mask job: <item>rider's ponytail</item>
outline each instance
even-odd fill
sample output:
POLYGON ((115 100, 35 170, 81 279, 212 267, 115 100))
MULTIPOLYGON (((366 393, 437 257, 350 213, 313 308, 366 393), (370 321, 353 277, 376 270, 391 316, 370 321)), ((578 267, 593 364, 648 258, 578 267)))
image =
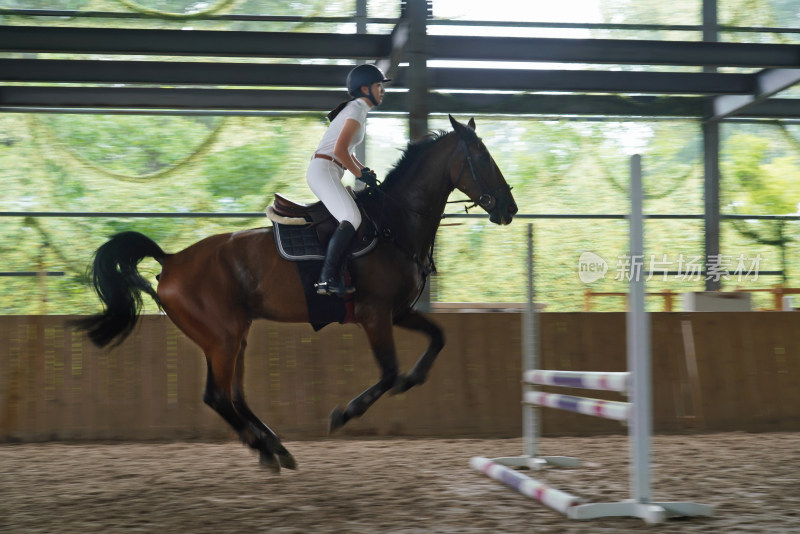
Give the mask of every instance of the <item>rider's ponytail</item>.
POLYGON ((339 113, 343 110, 345 106, 357 98, 352 98, 342 102, 335 108, 327 114, 328 120, 332 122, 339 113))

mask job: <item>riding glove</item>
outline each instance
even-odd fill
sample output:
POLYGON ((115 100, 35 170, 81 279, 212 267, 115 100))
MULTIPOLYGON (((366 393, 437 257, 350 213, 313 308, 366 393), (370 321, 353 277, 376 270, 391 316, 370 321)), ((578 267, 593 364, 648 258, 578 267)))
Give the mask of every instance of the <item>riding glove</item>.
POLYGON ((376 174, 377 173, 366 167, 361 170, 361 176, 356 178, 370 186, 376 187, 378 184, 376 174))

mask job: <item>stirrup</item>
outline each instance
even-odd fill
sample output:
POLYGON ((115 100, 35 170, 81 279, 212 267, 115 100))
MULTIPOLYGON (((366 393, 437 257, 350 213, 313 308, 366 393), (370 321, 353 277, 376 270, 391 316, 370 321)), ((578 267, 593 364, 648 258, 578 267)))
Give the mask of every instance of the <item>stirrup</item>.
POLYGON ((347 285, 343 277, 338 281, 334 278, 327 281, 320 281, 314 284, 317 294, 344 297, 355 292, 355 288, 347 285))

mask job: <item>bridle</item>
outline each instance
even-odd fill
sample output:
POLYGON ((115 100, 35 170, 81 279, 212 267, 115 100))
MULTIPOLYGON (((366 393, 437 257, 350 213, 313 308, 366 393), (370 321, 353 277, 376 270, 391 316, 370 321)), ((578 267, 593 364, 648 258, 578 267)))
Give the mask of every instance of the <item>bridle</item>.
MULTIPOLYGON (((454 190, 461 181, 464 173, 465 167, 469 167, 471 176, 480 193, 477 202, 470 200, 450 201, 446 203, 465 203, 474 202, 469 206, 465 207, 466 212, 474 207, 479 206, 489 212, 497 205, 496 195, 505 191, 510 193, 512 188, 507 183, 488 191, 480 179, 476 171, 468 143, 461 135, 457 134, 458 138, 458 147, 464 151, 465 158, 461 165, 461 168, 455 180, 451 180, 451 184, 454 190)), ((420 257, 403 244, 399 242, 389 227, 376 221, 365 211, 366 217, 371 220, 374 225, 378 229, 384 239, 392 241, 398 248, 406 253, 418 266, 424 278, 436 270, 433 253, 434 245, 433 241, 425 257, 420 257)), ((430 219, 432 215, 405 205, 401 203, 380 188, 376 187, 368 189, 370 195, 375 194, 380 196, 382 202, 388 201, 403 210, 414 213, 424 218, 430 219)), ((436 218, 444 218, 447 214, 435 215, 436 218)))
POLYGON ((479 206, 488 212, 491 212, 497 204, 497 194, 504 192, 510 192, 512 187, 507 184, 501 185, 492 190, 488 190, 479 178, 474 166, 472 154, 469 148, 469 143, 458 133, 458 148, 462 149, 465 155, 465 159, 462 163, 460 170, 452 186, 456 188, 461 181, 466 166, 468 166, 474 183, 480 193, 477 201, 470 200, 448 201, 448 203, 466 203, 473 202, 472 205, 464 207, 466 212, 473 208, 479 206))

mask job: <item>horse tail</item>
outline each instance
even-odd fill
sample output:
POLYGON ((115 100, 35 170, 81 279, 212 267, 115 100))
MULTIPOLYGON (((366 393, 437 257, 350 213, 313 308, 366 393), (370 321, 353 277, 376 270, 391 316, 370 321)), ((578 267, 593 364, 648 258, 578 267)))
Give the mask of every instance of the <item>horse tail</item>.
POLYGON ((137 323, 142 304, 141 292, 145 292, 153 298, 161 310, 161 305, 155 290, 149 282, 139 274, 137 267, 141 260, 147 257, 152 257, 161 264, 168 255, 152 240, 139 232, 127 231, 115 235, 96 251, 89 273, 94 289, 104 305, 104 311, 100 314, 77 320, 71 323, 80 329, 86 330, 91 341, 98 347, 105 347, 116 340, 113 346, 119 345, 130 335, 137 323))

